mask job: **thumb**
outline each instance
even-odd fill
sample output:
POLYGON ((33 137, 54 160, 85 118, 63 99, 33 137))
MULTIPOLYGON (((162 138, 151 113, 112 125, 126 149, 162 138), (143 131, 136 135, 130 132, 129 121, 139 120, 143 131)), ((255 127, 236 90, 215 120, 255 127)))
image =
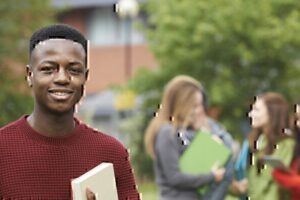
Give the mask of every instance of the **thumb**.
POLYGON ((86 188, 86 194, 87 200, 96 200, 96 197, 94 193, 88 188, 86 188))
POLYGON ((217 161, 213 164, 212 169, 213 170, 214 170, 218 169, 220 165, 219 166, 219 161, 217 161))

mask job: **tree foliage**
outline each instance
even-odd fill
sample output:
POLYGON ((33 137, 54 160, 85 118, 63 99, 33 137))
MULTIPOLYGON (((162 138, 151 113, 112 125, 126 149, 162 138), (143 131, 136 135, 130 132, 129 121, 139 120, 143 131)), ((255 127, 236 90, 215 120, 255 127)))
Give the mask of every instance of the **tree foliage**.
MULTIPOLYGON (((235 137, 241 136, 241 125, 245 123, 247 113, 255 95, 268 91, 275 91, 284 94, 292 104, 299 98, 300 85, 298 80, 300 76, 300 64, 299 60, 300 50, 300 0, 213 0, 149 0, 145 7, 149 17, 149 27, 146 31, 150 47, 160 64, 159 70, 155 71, 142 70, 130 81, 129 86, 134 89, 140 94, 146 96, 145 110, 155 112, 159 103, 164 85, 174 76, 180 74, 186 74, 194 77, 204 85, 208 93, 210 106, 217 106, 222 109, 220 120, 235 137)), ((141 137, 140 142, 144 142, 141 137)))
POLYGON ((146 7, 149 14, 149 22, 152 28, 147 31, 150 46, 161 66, 157 72, 140 72, 136 78, 130 84, 141 93, 157 90, 161 91, 165 83, 172 77, 178 74, 186 74, 195 77, 204 85, 208 92, 211 105, 218 105, 223 109, 222 119, 228 123, 231 130, 238 131, 239 122, 244 116, 249 104, 253 99, 254 95, 266 91, 277 91, 282 93, 290 100, 298 99, 300 68, 299 62, 300 48, 300 2, 296 0, 289 0, 285 1, 275 0, 213 0, 209 1, 199 0, 169 0, 163 1, 151 0, 146 7))
POLYGON ((49 6, 49 1, 31 0, 6 0, 1 2, 0 7, 0 44, 1 42, 0 51, 0 88, 1 86, 0 95, 0 127, 7 123, 16 119, 21 115, 29 112, 32 108, 32 100, 28 91, 26 92, 21 86, 25 84, 24 80, 25 74, 17 72, 25 72, 25 65, 28 61, 28 48, 29 38, 34 30, 41 26, 46 24, 52 21, 55 13, 53 9, 49 6), (16 69, 20 64, 21 62, 24 67, 23 71, 16 69))

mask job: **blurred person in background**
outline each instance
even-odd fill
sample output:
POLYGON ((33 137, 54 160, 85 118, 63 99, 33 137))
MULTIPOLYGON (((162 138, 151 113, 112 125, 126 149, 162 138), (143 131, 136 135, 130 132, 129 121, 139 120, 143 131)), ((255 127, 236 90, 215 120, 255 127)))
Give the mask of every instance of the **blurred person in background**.
MULTIPOLYGON (((266 200, 278 200, 289 199, 289 193, 285 190, 281 189, 274 181, 272 177, 272 167, 264 165, 262 158, 266 155, 272 155, 282 160, 287 165, 291 162, 293 153, 294 141, 288 133, 289 123, 289 113, 288 104, 284 97, 277 93, 270 92, 257 96, 249 115, 251 122, 252 129, 248 137, 250 149, 250 162, 247 175, 248 175, 248 195, 250 199, 257 200, 265 199, 266 200)), ((246 191, 240 191, 241 194, 246 191)))
POLYGON ((211 199, 217 200, 225 197, 228 187, 231 183, 233 171, 233 163, 235 158, 230 158, 230 163, 226 172, 224 168, 215 168, 208 174, 190 175, 180 172, 179 165, 179 161, 180 157, 188 145, 192 140, 196 132, 200 130, 206 130, 218 136, 230 150, 233 150, 234 143, 230 135, 226 132, 224 128, 211 119, 206 116, 206 96, 203 88, 198 81, 188 76, 180 75, 172 79, 165 87, 160 107, 156 115, 150 122, 145 135, 145 146, 148 153, 154 161, 154 166, 156 181, 159 187, 160 195, 160 200, 188 200, 211 199), (198 188, 207 185, 212 185, 207 193, 200 197, 196 191, 198 188))
POLYGON ((300 104, 299 102, 296 106, 296 110, 294 124, 293 131, 296 142, 294 150, 293 158, 291 164, 289 165, 290 169, 289 170, 275 169, 274 169, 272 174, 275 180, 281 187, 285 188, 290 191, 292 200, 299 200, 300 198, 300 104))

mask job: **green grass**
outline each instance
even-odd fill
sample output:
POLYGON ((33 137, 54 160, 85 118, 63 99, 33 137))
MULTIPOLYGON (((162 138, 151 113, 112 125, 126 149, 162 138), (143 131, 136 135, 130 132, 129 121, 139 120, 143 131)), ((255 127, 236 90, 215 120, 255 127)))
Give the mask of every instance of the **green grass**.
MULTIPOLYGON (((158 190, 157 185, 153 182, 145 182, 141 183, 138 183, 138 189, 139 191, 142 195, 142 200, 158 200, 158 190)), ((228 200, 239 200, 239 198, 233 196, 227 195, 225 199, 228 200)))
POLYGON ((138 189, 142 196, 141 195, 142 199, 143 200, 158 200, 158 191, 157 187, 154 182, 142 182, 144 183, 139 183, 138 185, 138 189))

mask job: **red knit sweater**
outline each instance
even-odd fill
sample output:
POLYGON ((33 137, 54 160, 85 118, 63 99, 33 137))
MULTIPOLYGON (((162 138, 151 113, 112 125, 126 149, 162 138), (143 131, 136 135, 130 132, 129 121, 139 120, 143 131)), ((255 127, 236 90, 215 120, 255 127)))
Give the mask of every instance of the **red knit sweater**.
POLYGON ((94 130, 76 120, 76 127, 72 133, 67 137, 63 138, 52 138, 43 136, 32 129, 26 121, 26 115, 18 120, 0 129, 0 199, 47 199, 52 200, 67 199, 71 199, 71 187, 70 180, 74 178, 78 177, 102 162, 109 162, 113 163, 115 172, 119 200, 135 200, 140 198, 136 188, 131 166, 128 157, 127 150, 115 139, 109 136, 94 130))
POLYGON ((300 200, 300 175, 298 172, 298 167, 300 163, 300 160, 296 161, 293 161, 290 170, 291 168, 290 172, 286 172, 279 169, 274 169, 272 175, 276 182, 277 182, 283 187, 287 189, 291 192, 292 200, 300 200))

